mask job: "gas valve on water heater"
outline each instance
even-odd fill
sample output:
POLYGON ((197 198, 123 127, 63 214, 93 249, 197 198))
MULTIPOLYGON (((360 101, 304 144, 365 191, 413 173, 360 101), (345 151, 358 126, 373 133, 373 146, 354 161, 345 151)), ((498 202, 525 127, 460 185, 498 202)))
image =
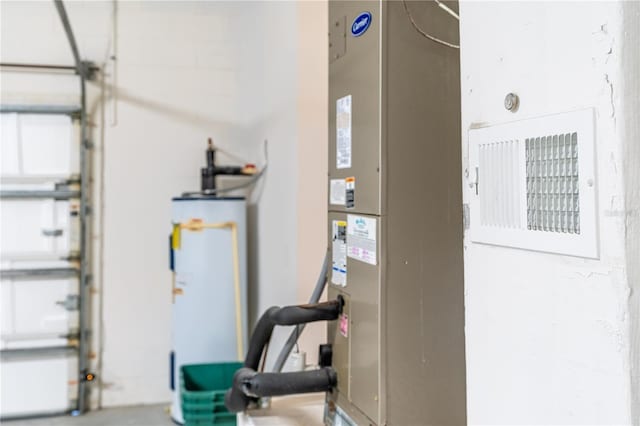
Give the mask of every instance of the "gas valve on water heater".
POLYGON ((237 176, 250 176, 256 174, 257 170, 255 164, 247 164, 243 166, 216 166, 215 161, 216 149, 213 145, 212 139, 208 138, 208 146, 206 151, 207 165, 201 169, 201 190, 204 194, 215 193, 217 188, 216 183, 216 179, 218 175, 237 176))

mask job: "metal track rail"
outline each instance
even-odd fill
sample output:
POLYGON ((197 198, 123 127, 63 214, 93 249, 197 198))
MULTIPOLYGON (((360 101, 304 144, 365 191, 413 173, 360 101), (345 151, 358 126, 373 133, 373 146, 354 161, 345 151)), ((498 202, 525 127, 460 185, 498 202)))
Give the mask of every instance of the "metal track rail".
POLYGON ((75 37, 62 0, 53 0, 69 42, 73 55, 77 73, 80 77, 80 103, 81 107, 80 116, 81 125, 80 192, 80 251, 82 255, 80 261, 80 286, 78 308, 79 312, 80 334, 78 350, 78 361, 79 369, 77 407, 75 413, 80 415, 86 411, 88 396, 87 377, 95 377, 89 370, 89 356, 90 322, 89 303, 91 279, 90 264, 91 231, 89 221, 87 217, 90 213, 89 187, 90 183, 90 164, 89 157, 92 145, 89 139, 86 96, 86 80, 91 79, 93 75, 91 63, 82 61, 78 49, 75 37))
POLYGON ((82 66, 82 62, 79 53, 75 37, 72 30, 64 4, 62 0, 54 0, 54 3, 63 26, 73 55, 77 72, 82 75, 80 72, 82 66))
MULTIPOLYGON (((18 70, 33 71, 53 72, 57 71, 62 72, 68 72, 70 71, 75 73, 77 71, 77 67, 68 65, 46 64, 22 63, 18 63, 0 62, 0 68, 6 68, 18 70)), ((99 70, 99 67, 91 65, 89 69, 90 72, 94 72, 99 70)))
POLYGON ((78 276, 80 272, 77 268, 42 268, 40 269, 14 269, 0 270, 0 278, 5 279, 22 280, 47 278, 54 279, 58 279, 73 278, 78 276))
POLYGON ((81 191, 75 190, 0 190, 0 199, 50 199, 63 200, 76 199, 81 197, 81 191))
POLYGON ((35 347, 26 348, 4 349, 0 350, 0 357, 4 359, 5 358, 10 358, 14 356, 21 358, 25 355, 36 355, 40 356, 47 355, 56 355, 65 354, 69 352, 77 351, 77 346, 73 345, 63 345, 61 346, 57 346, 35 347))
POLYGON ((0 113, 14 113, 37 114, 54 114, 75 116, 79 116, 83 107, 70 105, 0 105, 0 113))

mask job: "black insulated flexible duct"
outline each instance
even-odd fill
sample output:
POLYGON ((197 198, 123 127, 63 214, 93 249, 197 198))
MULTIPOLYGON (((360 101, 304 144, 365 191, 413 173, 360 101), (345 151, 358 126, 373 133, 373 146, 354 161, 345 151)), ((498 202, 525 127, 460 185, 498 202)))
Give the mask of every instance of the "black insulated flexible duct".
POLYGON ((343 301, 339 299, 337 300, 314 304, 291 306, 281 308, 277 307, 271 307, 264 313, 258 322, 254 330, 250 340, 249 347, 244 363, 245 367, 258 370, 259 364, 264 348, 270 339, 275 326, 289 326, 319 321, 336 320, 342 309, 343 301))
POLYGON ((244 366, 235 373, 232 388, 228 390, 225 396, 225 406, 232 412, 239 412, 245 410, 251 401, 259 397, 277 396, 293 394, 327 391, 333 390, 337 383, 337 376, 332 367, 324 367, 316 370, 286 373, 260 373, 256 372, 265 347, 270 339, 275 325, 288 326, 309 323, 309 322, 335 320, 341 312, 344 302, 341 298, 323 303, 283 307, 272 307, 265 312, 257 323, 251 338, 244 366))
POLYGON ((330 367, 324 367, 319 369, 299 372, 271 373, 258 373, 248 368, 243 368, 237 371, 234 377, 233 387, 225 394, 225 404, 228 410, 232 412, 244 411, 252 400, 261 397, 266 397, 331 391, 337 384, 337 375, 334 369, 330 367))
POLYGON ((281 396, 284 395, 330 391, 337 385, 337 376, 336 371, 329 367, 319 369, 307 371, 279 373, 257 373, 252 377, 245 380, 243 389, 246 394, 252 397, 281 396))

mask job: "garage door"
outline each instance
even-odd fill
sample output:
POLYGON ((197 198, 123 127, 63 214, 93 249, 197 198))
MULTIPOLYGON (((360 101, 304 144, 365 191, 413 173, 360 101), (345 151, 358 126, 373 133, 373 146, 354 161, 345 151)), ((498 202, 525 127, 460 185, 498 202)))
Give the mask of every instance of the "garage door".
POLYGON ((1 369, 0 417, 7 418, 69 411, 74 406, 77 395, 78 362, 77 353, 78 336, 79 252, 79 207, 78 168, 79 148, 76 122, 70 115, 44 114, 2 113, 0 148, 1 167, 0 171, 2 196, 0 212, 0 265, 1 269, 0 292, 1 316, 0 339, 1 369))

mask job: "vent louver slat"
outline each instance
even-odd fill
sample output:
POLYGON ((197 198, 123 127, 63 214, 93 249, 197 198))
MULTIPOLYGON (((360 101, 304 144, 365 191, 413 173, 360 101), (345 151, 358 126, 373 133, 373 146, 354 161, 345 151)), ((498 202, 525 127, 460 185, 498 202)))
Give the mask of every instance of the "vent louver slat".
POLYGON ((520 149, 518 140, 510 140, 479 145, 480 164, 479 169, 479 182, 482 182, 483 194, 481 198, 481 221, 483 225, 508 228, 520 228, 520 200, 518 184, 519 174, 518 158, 520 149))

